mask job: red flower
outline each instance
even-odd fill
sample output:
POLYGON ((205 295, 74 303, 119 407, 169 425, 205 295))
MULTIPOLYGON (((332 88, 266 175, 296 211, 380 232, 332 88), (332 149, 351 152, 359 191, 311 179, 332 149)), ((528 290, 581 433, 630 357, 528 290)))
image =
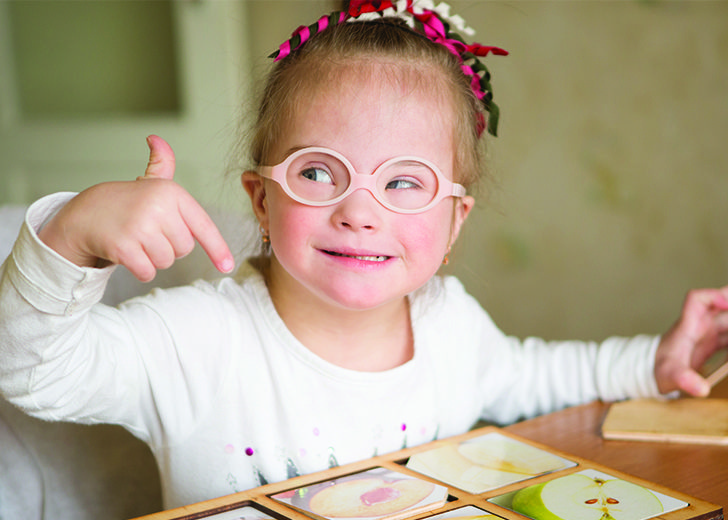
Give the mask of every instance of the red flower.
POLYGON ((355 18, 364 13, 379 12, 389 8, 394 8, 394 3, 389 0, 382 0, 378 1, 374 0, 351 0, 349 6, 348 15, 355 18))

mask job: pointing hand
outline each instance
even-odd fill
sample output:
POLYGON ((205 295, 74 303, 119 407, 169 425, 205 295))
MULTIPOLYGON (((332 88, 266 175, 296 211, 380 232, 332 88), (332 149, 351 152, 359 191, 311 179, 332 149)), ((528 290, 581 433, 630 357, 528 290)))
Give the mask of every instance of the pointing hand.
POLYGON ((51 221, 46 224, 39 233, 39 237, 50 247, 67 259, 79 266, 95 267, 110 263, 123 265, 142 281, 151 281, 156 274, 156 270, 170 267, 176 259, 189 255, 197 241, 220 272, 230 272, 234 266, 234 260, 229 248, 212 220, 192 196, 174 181, 175 161, 174 153, 168 143, 158 136, 151 136, 146 139, 150 150, 149 160, 145 173, 134 181, 102 183, 82 192, 66 204, 51 221))

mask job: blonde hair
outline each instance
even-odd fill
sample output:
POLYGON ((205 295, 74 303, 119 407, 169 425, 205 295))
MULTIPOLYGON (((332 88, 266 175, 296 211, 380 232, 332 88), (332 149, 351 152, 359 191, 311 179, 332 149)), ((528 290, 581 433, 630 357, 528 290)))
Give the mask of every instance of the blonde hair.
POLYGON ((295 118, 299 104, 304 102, 343 71, 366 61, 393 62, 394 76, 404 74, 407 80, 418 79, 434 90, 441 86, 443 92, 438 92, 451 108, 454 120, 452 132, 455 162, 454 178, 470 191, 485 173, 484 160, 484 139, 478 135, 477 122, 485 117, 480 103, 470 87, 470 80, 461 72, 459 60, 445 48, 412 31, 398 19, 384 18, 374 21, 351 22, 334 25, 315 35, 300 48, 274 65, 262 92, 256 121, 251 131, 250 154, 255 165, 270 164, 272 151, 289 124, 295 118))

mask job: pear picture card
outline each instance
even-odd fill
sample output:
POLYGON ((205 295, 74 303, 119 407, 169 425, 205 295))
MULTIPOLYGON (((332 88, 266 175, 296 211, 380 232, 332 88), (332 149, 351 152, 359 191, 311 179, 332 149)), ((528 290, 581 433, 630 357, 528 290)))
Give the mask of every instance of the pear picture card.
POLYGON ((407 463, 407 468, 473 494, 478 494, 537 476, 575 466, 576 463, 497 432, 492 432, 466 441, 441 443, 438 447, 412 456, 407 463))
POLYGON ((380 467, 370 470, 341 477, 272 495, 271 498, 297 509, 314 518, 339 519, 394 520, 433 510, 443 506, 447 502, 448 490, 443 486, 384 468, 380 467))
POLYGON ((644 520, 689 506, 686 502, 646 488, 637 484, 595 470, 589 469, 523 488, 489 500, 491 502, 526 516, 534 520, 644 520))

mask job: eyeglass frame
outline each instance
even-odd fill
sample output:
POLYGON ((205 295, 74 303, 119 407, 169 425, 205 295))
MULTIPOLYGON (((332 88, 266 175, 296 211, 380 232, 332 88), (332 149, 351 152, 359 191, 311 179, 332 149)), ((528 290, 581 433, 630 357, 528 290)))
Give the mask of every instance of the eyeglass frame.
POLYGON ((262 165, 255 170, 260 176, 274 181, 279 184, 287 195, 292 199, 307 206, 320 207, 335 205, 357 190, 362 189, 368 190, 380 204, 391 211, 403 214, 413 214, 422 213, 432 208, 447 197, 465 197, 467 192, 465 187, 448 179, 434 163, 421 157, 407 155, 394 157, 385 161, 378 166, 369 174, 359 173, 345 156, 334 150, 324 147, 317 147, 313 146, 299 149, 290 154, 281 163, 272 166, 262 165), (287 179, 288 168, 295 159, 307 153, 320 153, 329 155, 340 161, 346 168, 349 174, 350 181, 349 185, 344 192, 330 200, 322 201, 313 201, 302 198, 293 192, 288 184, 287 179), (392 164, 403 161, 412 161, 420 163, 429 168, 435 175, 438 185, 438 189, 432 200, 422 208, 410 209, 399 208, 381 199, 377 189, 377 174, 392 164))

